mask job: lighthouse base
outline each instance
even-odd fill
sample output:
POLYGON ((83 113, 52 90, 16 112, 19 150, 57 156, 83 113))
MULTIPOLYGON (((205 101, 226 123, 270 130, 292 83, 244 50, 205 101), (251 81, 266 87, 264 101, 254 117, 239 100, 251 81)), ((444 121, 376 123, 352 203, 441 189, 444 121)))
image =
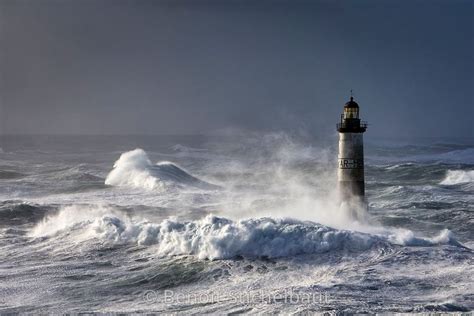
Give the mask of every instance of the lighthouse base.
POLYGON ((367 202, 364 197, 358 196, 352 196, 352 197, 341 200, 340 205, 340 211, 343 212, 344 216, 348 219, 352 221, 356 221, 360 223, 368 223, 368 206, 367 202))
POLYGON ((339 181, 339 192, 340 190, 342 198, 359 197, 364 198, 365 190, 365 183, 362 179, 362 181, 339 181))
POLYGON ((339 181, 339 191, 341 204, 341 208, 345 215, 352 220, 360 222, 366 222, 367 218, 368 210, 368 205, 364 194, 365 190, 364 185, 364 181, 339 181))

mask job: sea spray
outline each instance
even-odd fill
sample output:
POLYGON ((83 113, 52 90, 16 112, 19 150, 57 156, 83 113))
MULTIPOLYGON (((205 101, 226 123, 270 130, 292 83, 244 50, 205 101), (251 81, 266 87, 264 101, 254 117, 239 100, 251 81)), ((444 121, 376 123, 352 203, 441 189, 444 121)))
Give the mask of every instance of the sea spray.
POLYGON ((126 186, 137 187, 147 189, 159 189, 164 187, 163 183, 157 178, 152 175, 150 171, 152 164, 143 150, 137 148, 137 149, 121 154, 120 158, 114 163, 112 171, 108 175, 105 181, 105 185, 126 186))
POLYGON ((1 170, 21 171, 22 177, 2 179, 0 189, 4 201, 0 206, 0 240, 3 310, 12 313, 76 311, 86 309, 101 312, 161 312, 186 313, 192 308, 195 313, 227 313, 247 311, 261 313, 341 310, 349 312, 401 312, 409 310, 427 312, 472 310, 473 251, 456 245, 456 239, 469 248, 474 248, 472 225, 472 183, 440 184, 451 171, 473 171, 470 163, 429 163, 441 153, 456 150, 456 160, 467 160, 471 145, 445 143, 441 146, 378 147, 368 142, 367 191, 370 204, 367 223, 352 220, 339 206, 333 193, 335 186, 335 151, 320 142, 277 136, 224 140, 166 137, 105 137, 68 138, 66 143, 48 137, 48 143, 17 140, 8 146, 8 154, 3 155, 1 170), (311 306, 287 304, 280 300, 270 304, 259 302, 234 303, 231 296, 211 304, 166 304, 160 295, 164 290, 172 290, 177 297, 191 293, 248 293, 259 289, 266 294, 283 293, 290 289, 300 293, 329 292, 330 302, 311 306), (143 168, 161 181, 166 178, 171 189, 149 189, 127 185, 103 185, 105 178, 120 155, 116 149, 141 145, 153 152, 150 167, 143 168), (154 173, 155 162, 168 159, 174 166, 185 166, 191 175, 222 185, 222 190, 189 189, 179 178, 173 180, 164 173, 154 173), (144 293, 152 289, 159 295, 153 302, 144 300, 144 293), (426 155, 420 163, 413 155, 426 155), (367 238, 368 242, 354 243, 359 238, 367 238), (179 143, 188 148, 172 148, 179 143), (325 233, 329 239, 317 239, 325 233))
POLYGON ((474 170, 448 170, 446 176, 440 183, 440 184, 445 185, 454 185, 459 184, 470 183, 474 182, 474 170))
MULTIPOLYGON (((336 189, 335 172, 335 166, 328 161, 328 151, 311 148, 305 148, 285 137, 281 141, 279 135, 272 137, 267 137, 262 147, 275 146, 275 138, 283 143, 274 148, 275 154, 267 159, 261 159, 251 162, 252 166, 241 165, 237 166, 231 163, 215 165, 207 167, 215 172, 235 175, 227 179, 226 184, 221 193, 215 195, 216 202, 226 207, 219 209, 221 215, 235 219, 242 219, 260 217, 290 217, 302 220, 310 220, 341 229, 354 226, 359 222, 367 223, 366 209, 362 210, 356 205, 340 204, 340 198, 336 189), (295 170, 300 161, 306 159, 311 156, 321 158, 322 164, 313 166, 321 176, 316 178, 307 178, 308 173, 295 170), (236 188, 233 181, 243 181, 236 173, 245 173, 247 168, 265 171, 258 179, 247 183, 247 189, 236 188), (262 197, 276 195, 282 198, 262 203, 262 197), (260 187, 260 181, 265 183, 265 187, 260 187), (274 172, 268 173, 269 168, 274 172)), ((140 148, 123 153, 114 164, 113 169, 106 178, 105 184, 115 186, 137 188, 149 191, 159 192, 189 188, 195 188, 207 190, 219 190, 218 186, 203 181, 190 174, 173 162, 160 162, 155 165, 151 163, 145 151, 140 148)))

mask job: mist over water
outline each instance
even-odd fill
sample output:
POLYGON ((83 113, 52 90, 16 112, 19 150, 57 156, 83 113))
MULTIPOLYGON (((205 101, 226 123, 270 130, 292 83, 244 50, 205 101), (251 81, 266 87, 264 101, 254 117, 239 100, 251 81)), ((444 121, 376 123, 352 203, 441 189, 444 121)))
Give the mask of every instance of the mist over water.
POLYGON ((366 145, 366 174, 368 209, 341 202, 337 191, 335 140, 318 141, 282 133, 249 133, 244 135, 220 137, 187 136, 133 137, 52 137, 2 136, 0 157, 0 249, 4 255, 0 261, 2 281, 0 292, 4 299, 3 311, 114 311, 187 312, 190 308, 197 313, 261 312, 285 312, 334 310, 350 312, 379 311, 463 311, 472 309, 474 244, 473 223, 474 177, 473 142, 465 139, 423 142, 369 141, 366 145), (306 304, 290 304, 277 300, 270 303, 257 299, 247 302, 232 300, 234 293, 260 293, 280 296, 289 291, 302 294, 326 293, 330 299, 306 304), (184 295, 192 294, 220 293, 219 299, 208 302, 165 302, 166 291, 184 295), (148 291, 153 294, 152 299, 143 296, 148 291))

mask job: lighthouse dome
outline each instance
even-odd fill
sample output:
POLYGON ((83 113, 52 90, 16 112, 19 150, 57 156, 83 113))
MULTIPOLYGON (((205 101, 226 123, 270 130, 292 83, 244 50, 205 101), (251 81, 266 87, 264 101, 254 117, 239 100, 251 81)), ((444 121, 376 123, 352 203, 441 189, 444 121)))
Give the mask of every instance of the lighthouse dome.
POLYGON ((357 108, 358 110, 359 106, 353 99, 353 97, 351 97, 349 102, 346 103, 344 107, 345 108, 357 108))

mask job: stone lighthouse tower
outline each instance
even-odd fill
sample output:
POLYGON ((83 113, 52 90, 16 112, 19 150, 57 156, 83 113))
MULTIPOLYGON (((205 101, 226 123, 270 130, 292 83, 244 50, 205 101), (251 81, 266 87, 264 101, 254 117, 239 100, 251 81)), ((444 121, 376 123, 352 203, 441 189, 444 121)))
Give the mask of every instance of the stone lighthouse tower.
POLYGON ((367 123, 360 120, 359 113, 359 105, 355 102, 351 92, 350 101, 345 104, 344 109, 337 127, 339 134, 338 174, 339 189, 342 195, 343 199, 348 199, 352 197, 357 197, 363 200, 365 194, 364 169, 363 133, 367 130, 367 123))

